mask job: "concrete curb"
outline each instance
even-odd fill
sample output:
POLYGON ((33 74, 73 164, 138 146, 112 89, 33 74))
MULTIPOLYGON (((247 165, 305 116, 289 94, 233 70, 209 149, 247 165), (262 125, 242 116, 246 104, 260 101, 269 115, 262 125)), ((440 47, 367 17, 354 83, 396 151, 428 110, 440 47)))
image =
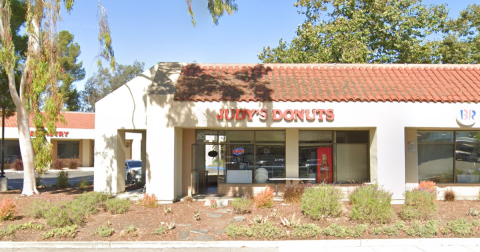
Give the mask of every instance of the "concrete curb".
POLYGON ((108 249, 131 248, 143 249, 170 248, 277 248, 301 250, 303 248, 314 248, 355 247, 409 247, 422 246, 435 247, 458 246, 465 246, 476 247, 480 246, 480 238, 437 238, 425 239, 387 239, 353 240, 303 240, 281 241, 222 241, 204 242, 182 241, 160 241, 120 242, 109 242, 98 241, 88 242, 0 242, 0 248, 4 249, 9 248, 56 248, 91 249, 108 249))

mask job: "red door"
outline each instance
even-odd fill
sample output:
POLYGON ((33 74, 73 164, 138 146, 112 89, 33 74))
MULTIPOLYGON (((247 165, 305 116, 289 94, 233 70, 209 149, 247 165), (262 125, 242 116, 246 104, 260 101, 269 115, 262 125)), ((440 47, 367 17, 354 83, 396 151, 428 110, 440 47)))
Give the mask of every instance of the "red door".
POLYGON ((333 182, 332 161, 332 147, 318 147, 317 150, 317 183, 321 183, 323 182, 328 183, 332 183, 333 182))

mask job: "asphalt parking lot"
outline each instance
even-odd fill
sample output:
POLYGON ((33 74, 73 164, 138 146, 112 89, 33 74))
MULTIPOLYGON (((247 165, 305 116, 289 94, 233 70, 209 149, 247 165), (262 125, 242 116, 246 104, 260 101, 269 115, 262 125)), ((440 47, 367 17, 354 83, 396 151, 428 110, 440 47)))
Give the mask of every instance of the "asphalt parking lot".
MULTIPOLYGON (((68 170, 69 176, 69 184, 73 184, 78 183, 82 180, 86 180, 93 183, 94 175, 93 167, 92 169, 76 170, 68 170)), ((23 178, 24 174, 21 172, 8 171, 4 174, 8 179, 8 190, 17 189, 21 189, 23 186, 23 178)), ((41 185, 50 185, 55 184, 58 172, 56 171, 51 171, 46 173, 41 177, 40 182, 41 185)))

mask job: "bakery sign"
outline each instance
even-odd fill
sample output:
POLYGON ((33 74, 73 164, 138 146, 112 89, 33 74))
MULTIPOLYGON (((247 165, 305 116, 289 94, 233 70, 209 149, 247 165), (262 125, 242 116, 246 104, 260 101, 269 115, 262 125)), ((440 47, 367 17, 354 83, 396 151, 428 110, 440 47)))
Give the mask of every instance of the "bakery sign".
MULTIPOLYGON (((46 136, 49 137, 68 137, 69 132, 67 131, 57 131, 53 134, 47 133, 46 136)), ((35 133, 35 131, 30 131, 30 136, 33 137, 35 133)))
POLYGON ((265 109, 220 109, 216 116, 217 120, 253 120, 254 117, 259 117, 260 120, 264 121, 270 118, 274 121, 298 121, 298 120, 302 121, 306 120, 311 121, 317 120, 321 122, 324 121, 332 122, 334 119, 334 109, 287 109, 283 110, 277 109, 273 109, 269 110, 265 109))

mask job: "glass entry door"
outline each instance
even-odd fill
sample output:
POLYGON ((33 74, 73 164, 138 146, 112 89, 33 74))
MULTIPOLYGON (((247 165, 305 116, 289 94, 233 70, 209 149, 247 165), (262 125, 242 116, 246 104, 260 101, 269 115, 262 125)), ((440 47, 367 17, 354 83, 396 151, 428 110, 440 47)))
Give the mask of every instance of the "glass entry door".
POLYGON ((223 176, 224 172, 224 165, 222 161, 220 151, 217 149, 219 148, 217 144, 209 144, 202 143, 200 144, 192 144, 192 160, 191 179, 192 183, 191 186, 193 195, 201 193, 202 194, 216 194, 217 190, 218 180, 220 176, 223 176))

